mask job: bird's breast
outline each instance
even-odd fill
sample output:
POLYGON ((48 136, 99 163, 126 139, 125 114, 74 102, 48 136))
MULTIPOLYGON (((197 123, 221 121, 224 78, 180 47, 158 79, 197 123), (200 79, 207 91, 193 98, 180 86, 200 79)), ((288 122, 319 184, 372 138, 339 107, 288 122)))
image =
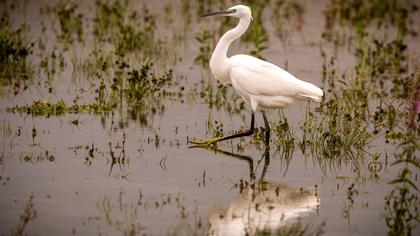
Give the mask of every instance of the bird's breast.
POLYGON ((215 58, 212 57, 211 61, 210 59, 210 68, 216 80, 217 80, 223 84, 225 85, 231 83, 231 81, 229 73, 229 66, 227 61, 225 61, 215 58))

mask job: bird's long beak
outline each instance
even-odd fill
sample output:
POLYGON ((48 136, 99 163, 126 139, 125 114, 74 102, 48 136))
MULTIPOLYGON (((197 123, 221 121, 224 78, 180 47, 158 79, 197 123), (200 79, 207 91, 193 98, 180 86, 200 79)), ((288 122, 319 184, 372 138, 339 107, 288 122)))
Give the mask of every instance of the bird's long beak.
POLYGON ((229 14, 233 12, 232 10, 221 10, 223 11, 219 11, 206 13, 202 15, 201 16, 201 17, 205 17, 215 15, 225 15, 229 14))

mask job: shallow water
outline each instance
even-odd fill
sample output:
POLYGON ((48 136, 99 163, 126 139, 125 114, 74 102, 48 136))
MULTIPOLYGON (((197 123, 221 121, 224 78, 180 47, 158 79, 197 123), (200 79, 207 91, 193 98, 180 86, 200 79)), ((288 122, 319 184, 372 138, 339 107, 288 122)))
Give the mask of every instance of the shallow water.
MULTIPOLYGON (((383 235, 388 231, 383 218, 385 197, 393 187, 387 183, 397 175, 398 169, 389 167, 384 156, 379 160, 383 168, 373 173, 366 167, 372 159, 359 160, 360 172, 355 172, 354 162, 341 159, 329 160, 306 157, 297 148, 290 159, 286 159, 275 149, 266 150, 260 145, 249 144, 250 137, 241 142, 245 150, 236 151, 237 141, 218 144, 219 151, 188 147, 187 140, 192 137, 202 139, 211 137, 206 128, 209 117, 222 122, 228 131, 247 127, 250 119, 247 110, 236 113, 211 108, 201 99, 164 101, 165 112, 152 118, 147 125, 131 119, 124 108, 112 115, 69 114, 64 116, 36 117, 7 112, 6 107, 31 103, 40 99, 51 101, 63 99, 70 104, 76 95, 81 95, 80 101, 92 101, 93 88, 81 93, 77 88, 86 88, 91 82, 72 80, 72 69, 69 64, 54 82, 54 92, 50 95, 47 88, 36 83, 27 90, 14 96, 9 88, 4 88, 1 97, 1 122, 4 130, 0 133, 2 150, 0 181, 0 234, 6 235, 16 228, 29 198, 33 194, 33 207, 37 217, 28 222, 24 232, 30 235, 54 235, 59 234, 100 235, 129 234, 131 228, 141 235, 189 234, 218 233, 229 235, 239 235, 268 227, 273 230, 299 222, 310 225, 312 230, 324 224, 325 235, 383 235), (265 191, 238 187, 242 183, 264 181, 265 191)), ((319 51, 325 3, 305 2, 305 21, 301 33, 293 33, 289 40, 293 43, 285 48, 277 38, 271 36, 269 47, 262 53, 267 59, 280 65, 287 64, 287 69, 299 78, 321 86, 321 60, 319 51)), ((194 36, 207 21, 203 20, 198 27, 192 27, 180 56, 183 60, 172 66, 177 78, 181 75, 187 77, 182 83, 188 86, 199 82, 203 72, 193 61, 198 51, 194 36)), ((295 137, 302 136, 299 127, 308 104, 304 102, 284 111, 295 137)), ((391 157, 396 147, 384 143, 383 138, 379 138, 368 148, 369 152, 389 153, 391 157)), ((345 69, 354 63, 354 57, 342 49, 338 66, 345 69)), ((163 4, 159 1, 144 1, 154 13, 162 12, 163 4)), ((29 18, 34 25, 31 30, 38 32, 39 19, 35 11, 30 11, 29 18)), ((232 54, 248 50, 243 44, 233 46, 232 54)), ((268 118, 272 121, 279 121, 279 111, 271 111, 268 118)), ((409 45, 416 51, 420 46, 416 40, 409 45)), ((36 7, 31 0, 28 9, 44 6, 41 1, 36 7)), ((262 118, 257 114, 257 126, 263 126, 262 118)), ((137 10, 142 3, 132 3, 137 10)), ((323 45, 326 51, 333 50, 327 45, 323 45)), ((176 2, 173 11, 180 5, 176 2)))
MULTIPOLYGON (((223 154, 200 149, 187 149, 185 134, 176 135, 169 127, 195 126, 195 120, 205 120, 207 115, 198 113, 187 122, 181 115, 172 115, 170 110, 165 114, 169 119, 162 119, 160 135, 162 144, 156 149, 154 142, 147 144, 147 138, 154 139, 152 130, 139 127, 135 122, 130 121, 125 129, 110 130, 109 126, 103 128, 99 119, 89 116, 81 116, 79 127, 70 126, 67 118, 33 119, 10 115, 5 116, 5 120, 13 120, 14 127, 21 127, 21 136, 9 142, 5 140, 5 158, 2 173, 3 179, 9 177, 2 189, 2 229, 13 229, 29 196, 34 194, 34 206, 37 212, 37 217, 28 227, 28 233, 45 234, 70 233, 74 227, 77 233, 86 234, 94 234, 98 233, 113 234, 113 227, 109 226, 98 205, 104 196, 110 201, 112 208, 111 215, 112 221, 120 220, 127 224, 133 221, 145 227, 144 232, 148 234, 166 234, 170 228, 182 222, 180 208, 184 207, 190 221, 198 214, 204 220, 212 209, 221 205, 228 207, 239 196, 239 190, 233 185, 243 179, 249 181, 251 174, 249 162, 253 162, 256 178, 260 177, 264 163, 262 151, 248 150, 243 155, 250 155, 249 161, 243 160, 223 154), (125 151, 127 158, 127 163, 111 165, 108 143, 121 144, 124 131, 126 135, 125 151), (89 155, 84 146, 90 147, 93 143, 95 150, 90 164, 86 164, 85 158, 89 155), (35 159, 45 150, 55 157, 53 161, 35 159), (32 125, 36 127, 39 135, 31 142, 32 125), (138 210, 137 217, 130 219, 129 213, 133 208, 138 210), (159 202, 168 197, 172 201, 164 206, 159 202), (31 161, 24 161, 24 156, 33 155, 31 161), (138 205, 140 191, 143 196, 142 204, 138 205), (169 144, 180 141, 179 147, 169 144), (179 207, 175 200, 178 196, 180 200, 179 207)), ((294 156, 288 166, 282 160, 271 153, 265 180, 269 182, 285 184, 297 190, 303 187, 313 189, 318 186, 319 205, 313 209, 301 206, 296 208, 303 208, 302 220, 317 225, 325 221, 327 234, 347 233, 364 234, 382 234, 387 231, 379 214, 383 208, 383 197, 391 188, 383 182, 391 180, 385 176, 394 174, 391 170, 382 171, 378 180, 369 178, 369 173, 363 173, 357 178, 353 177, 350 164, 343 163, 341 167, 334 167, 325 174, 314 160, 307 160, 298 154, 294 156), (348 206, 347 189, 354 182, 359 193, 354 197, 355 204, 348 206), (342 215, 350 207, 347 218, 342 215)), ((177 108, 177 112, 190 112, 189 108, 177 108)), ((115 155, 120 155, 121 149, 114 149, 115 155)), ((185 129, 181 128, 179 133, 186 133, 185 129)), ((229 146, 223 147, 229 151, 229 146)), ((105 123, 110 123, 108 118, 105 123)))

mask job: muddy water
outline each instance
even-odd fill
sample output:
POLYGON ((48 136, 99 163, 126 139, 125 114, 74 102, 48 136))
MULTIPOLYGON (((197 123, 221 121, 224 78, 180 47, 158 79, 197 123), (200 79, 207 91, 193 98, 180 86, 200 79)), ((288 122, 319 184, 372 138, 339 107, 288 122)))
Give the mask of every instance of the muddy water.
MULTIPOLYGON (((290 160, 282 158, 280 153, 273 148, 269 150, 248 143, 250 139, 245 139, 245 149, 238 152, 234 143, 229 142, 218 145, 219 151, 188 147, 187 138, 208 138, 212 134, 206 134, 206 126, 210 113, 214 120, 222 121, 226 130, 234 130, 248 126, 249 118, 246 111, 236 114, 230 114, 223 110, 210 109, 203 101, 195 102, 165 101, 166 109, 163 114, 154 116, 149 125, 143 125, 137 120, 130 119, 126 112, 105 115, 71 114, 58 117, 33 117, 6 112, 6 107, 30 103, 34 100, 42 99, 53 101, 61 98, 70 103, 76 95, 82 96, 81 101, 92 99, 91 91, 82 94, 77 88, 86 86, 86 82, 72 82, 72 68, 66 67, 60 79, 54 82, 55 89, 53 94, 49 94, 46 88, 35 84, 29 89, 13 96, 9 89, 4 88, 1 97, 1 121, 3 128, 1 134, 0 233, 6 235, 16 228, 29 197, 33 195, 33 207, 37 216, 26 225, 25 232, 31 235, 93 235, 97 234, 108 235, 129 234, 132 228, 138 235, 203 234, 207 232, 226 235, 241 235, 246 232, 253 233, 258 229, 268 228, 273 230, 300 222, 304 225, 309 224, 312 231, 322 227, 326 235, 384 235, 387 230, 383 217, 385 198, 393 186, 385 184, 396 176, 396 170, 386 165, 386 159, 381 159, 383 168, 374 174, 366 167, 371 159, 361 160, 358 164, 362 166, 360 173, 355 173, 354 163, 343 161, 329 161, 306 157, 297 149, 290 160), (263 182, 264 192, 247 186, 249 182, 263 182)), ((287 64, 288 70, 300 78, 321 86, 321 62, 319 50, 323 25, 323 10, 325 5, 314 2, 305 3, 305 22, 301 33, 293 33, 290 39, 292 44, 285 48, 274 36, 263 56, 281 66, 287 64)), ((184 59, 173 67, 177 75, 186 75, 186 85, 198 83, 203 70, 193 62, 198 46, 192 34, 181 55, 184 59)), ((296 136, 300 135, 298 128, 307 105, 303 103, 284 111, 296 136)), ((379 140, 368 150, 372 152, 391 153, 395 150, 393 146, 386 146, 379 140)), ((352 56, 343 52, 339 66, 345 68, 355 62, 352 56)), ((162 2, 148 1, 147 6, 159 15, 162 8, 162 2)), ((37 17, 33 10, 29 17, 35 26, 31 29, 37 31, 37 17)), ((279 111, 269 112, 269 120, 278 121, 279 111)), ((236 45, 231 53, 243 52, 245 45, 236 45)), ((31 0, 28 7, 35 8, 45 3, 34 4, 31 0)), ((262 118, 257 116, 257 126, 263 126, 262 118)), ((193 27, 197 33, 200 27, 193 27)))

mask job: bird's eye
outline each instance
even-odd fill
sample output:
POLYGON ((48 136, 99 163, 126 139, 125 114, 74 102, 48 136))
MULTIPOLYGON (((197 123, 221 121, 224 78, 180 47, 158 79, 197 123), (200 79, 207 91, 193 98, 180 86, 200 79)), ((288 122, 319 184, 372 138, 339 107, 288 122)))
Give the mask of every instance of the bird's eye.
POLYGON ((235 9, 233 9, 229 11, 231 12, 229 13, 234 13, 238 10, 235 9))

